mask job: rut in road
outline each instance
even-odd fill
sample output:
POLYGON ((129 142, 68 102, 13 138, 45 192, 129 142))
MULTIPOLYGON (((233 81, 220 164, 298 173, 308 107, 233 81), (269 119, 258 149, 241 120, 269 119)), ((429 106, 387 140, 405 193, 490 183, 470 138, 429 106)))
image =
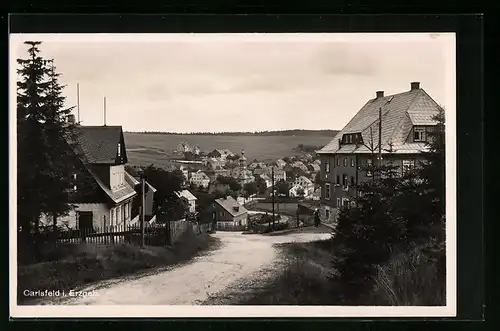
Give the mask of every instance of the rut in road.
POLYGON ((78 297, 52 304, 91 305, 198 305, 213 295, 222 291, 239 281, 248 281, 253 277, 257 277, 259 271, 271 268, 277 259, 277 252, 273 244, 297 241, 304 242, 330 238, 331 234, 327 233, 296 233, 280 236, 244 235, 240 233, 220 232, 213 235, 220 238, 222 244, 220 248, 205 255, 197 257, 190 263, 156 274, 136 279, 122 281, 96 290, 96 296, 78 297))

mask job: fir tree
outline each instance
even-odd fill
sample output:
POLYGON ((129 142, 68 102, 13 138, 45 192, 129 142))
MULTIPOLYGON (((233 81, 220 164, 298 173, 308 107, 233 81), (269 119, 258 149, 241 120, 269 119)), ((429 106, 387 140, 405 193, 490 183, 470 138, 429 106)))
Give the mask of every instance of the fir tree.
POLYGON ((47 200, 44 192, 50 181, 50 177, 46 175, 49 168, 49 160, 48 156, 50 147, 46 143, 44 128, 46 122, 44 108, 46 104, 46 93, 48 85, 46 79, 47 69, 43 60, 39 55, 39 48, 40 42, 24 42, 29 46, 27 59, 18 59, 17 61, 21 68, 17 70, 18 75, 17 88, 17 141, 18 145, 17 172, 17 198, 18 222, 20 230, 27 236, 34 226, 38 230, 39 217, 46 208, 47 200))
POLYGON ((48 144, 56 153, 51 156, 51 171, 59 178, 51 183, 46 192, 48 199, 46 214, 51 216, 53 220, 53 229, 57 230, 57 218, 66 215, 72 206, 70 202, 73 189, 77 182, 75 169, 75 165, 78 161, 72 145, 77 139, 75 125, 67 120, 74 107, 65 108, 65 97, 61 94, 65 86, 59 84, 58 79, 60 74, 56 72, 53 60, 49 60, 48 81, 48 89, 46 97, 46 120, 44 129, 46 134, 48 144))

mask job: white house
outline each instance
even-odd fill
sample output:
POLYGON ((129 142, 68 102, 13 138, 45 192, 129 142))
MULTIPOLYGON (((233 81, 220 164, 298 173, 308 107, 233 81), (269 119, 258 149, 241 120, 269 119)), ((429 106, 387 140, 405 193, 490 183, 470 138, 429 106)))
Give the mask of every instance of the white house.
POLYGON ((184 198, 188 201, 189 205, 189 212, 192 213, 196 213, 196 202, 197 198, 188 190, 183 190, 179 192, 176 192, 176 195, 180 198, 184 198))
POLYGON ((283 159, 279 159, 277 160, 276 161, 276 165, 280 168, 284 168, 287 164, 283 159))
POLYGON ((294 181, 292 185, 298 185, 302 187, 306 190, 310 191, 314 191, 314 184, 310 179, 305 176, 298 176, 294 181))
POLYGON ((209 176, 200 170, 197 171, 192 173, 191 174, 190 183, 197 186, 201 186, 205 188, 206 188, 209 186, 210 180, 209 176))
MULTIPOLYGON (((58 218, 57 225, 65 225, 70 228, 94 230, 98 228, 128 224, 131 219, 131 213, 132 201, 137 195, 135 188, 126 181, 126 172, 124 168, 127 161, 125 143, 121 126, 84 126, 76 125, 77 140, 72 142, 73 150, 78 160, 72 165, 74 169, 73 179, 75 184, 71 196, 74 207, 67 216, 58 218)), ((52 220, 44 214, 40 220, 42 224, 52 224, 52 220)), ((74 123, 74 116, 70 115, 67 120, 74 123)))

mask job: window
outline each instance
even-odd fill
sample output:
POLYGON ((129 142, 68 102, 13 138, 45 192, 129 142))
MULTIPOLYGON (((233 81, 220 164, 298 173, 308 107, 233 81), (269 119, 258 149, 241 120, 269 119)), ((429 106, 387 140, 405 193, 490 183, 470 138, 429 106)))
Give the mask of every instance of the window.
POLYGON ((341 199, 339 198, 337 198, 337 208, 340 208, 341 206, 341 199))
POLYGON ((352 135, 349 134, 347 137, 347 143, 350 144, 352 143, 352 135))
POLYGON ((413 169, 415 165, 415 161, 413 160, 403 160, 403 170, 402 168, 403 174, 404 174, 413 169))
POLYGON ((329 219, 330 215, 330 211, 329 208, 326 208, 325 211, 325 215, 326 219, 329 219))
POLYGON ((343 198, 342 201, 343 206, 347 208, 348 206, 349 208, 349 200, 345 198, 343 198))
POLYGON ((125 214, 125 219, 128 219, 129 217, 129 212, 130 202, 128 202, 125 206, 125 212, 124 210, 125 214))
POLYGON ((77 179, 77 175, 75 172, 73 175, 73 179, 76 180, 77 179))
POLYGON ((355 177, 353 176, 351 176, 351 186, 353 186, 354 188, 355 184, 355 177))
POLYGON ((76 193, 77 189, 77 185, 74 185, 73 189, 76 193))
POLYGON ((343 175, 343 186, 346 187, 348 186, 348 177, 347 175, 343 175))
POLYGON ((353 158, 351 158, 351 167, 354 167, 355 165, 355 159, 353 158))
POLYGON ((425 129, 423 128, 414 128, 414 141, 417 142, 424 142, 425 140, 425 129))
POLYGON ((340 157, 337 157, 336 160, 337 161, 336 164, 338 166, 340 166, 340 157))
POLYGON ((336 184, 339 184, 340 186, 340 177, 338 174, 336 177, 336 184))
POLYGON ((344 162, 343 163, 344 167, 347 167, 347 161, 348 163, 347 158, 344 158, 344 162))
POLYGON ((117 148, 118 157, 122 156, 121 155, 121 145, 122 144, 118 143, 117 148))
POLYGON ((325 172, 328 172, 326 173, 330 172, 330 164, 329 160, 326 160, 325 163, 325 172))
POLYGON ((366 163, 367 164, 367 168, 368 168, 366 172, 366 176, 371 177, 372 175, 371 166, 372 168, 373 163, 371 159, 368 159, 366 163))
POLYGON ((219 214, 222 218, 224 216, 224 212, 222 211, 221 210, 219 214))
POLYGON ((325 185, 325 199, 328 199, 329 201, 330 197, 330 185, 331 184, 327 183, 325 185))

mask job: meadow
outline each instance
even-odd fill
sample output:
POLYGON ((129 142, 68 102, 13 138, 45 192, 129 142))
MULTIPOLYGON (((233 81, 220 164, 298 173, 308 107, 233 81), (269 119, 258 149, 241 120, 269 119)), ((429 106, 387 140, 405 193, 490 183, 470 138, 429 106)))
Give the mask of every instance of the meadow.
POLYGON ((250 161, 256 158, 266 161, 298 154, 292 150, 300 144, 308 145, 323 146, 334 138, 330 135, 322 134, 303 136, 285 136, 281 135, 271 136, 247 135, 237 136, 211 135, 176 135, 154 134, 132 133, 124 133, 125 141, 127 148, 127 155, 129 160, 129 164, 136 165, 146 165, 153 164, 159 166, 165 165, 171 159, 175 157, 172 152, 180 142, 185 142, 192 146, 197 144, 203 151, 207 152, 217 148, 226 148, 235 153, 239 153, 244 149, 245 155, 250 161))

